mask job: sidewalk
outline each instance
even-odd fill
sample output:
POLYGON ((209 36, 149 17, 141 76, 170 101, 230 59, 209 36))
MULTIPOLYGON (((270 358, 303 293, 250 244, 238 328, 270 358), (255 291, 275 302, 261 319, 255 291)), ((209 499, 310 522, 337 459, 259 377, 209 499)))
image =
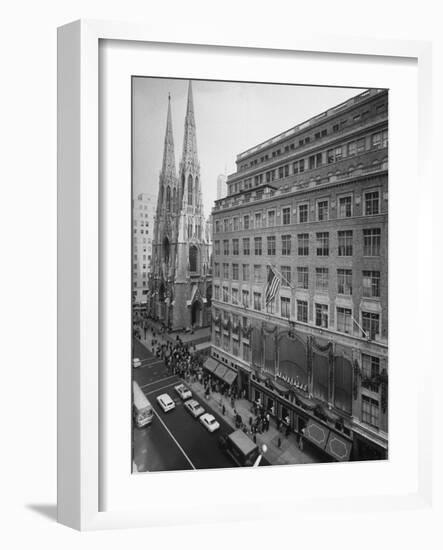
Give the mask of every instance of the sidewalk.
MULTIPOLYGON (((146 339, 144 336, 144 330, 140 328, 140 337, 136 339, 139 340, 150 351, 152 350, 152 334, 150 330, 148 329, 146 333, 146 339)), ((164 343, 166 343, 167 339, 167 334, 161 334, 158 332, 157 325, 156 327, 152 321, 151 320, 152 325, 156 331, 156 338, 157 342, 164 343)))
MULTIPOLYGON (((256 434, 257 440, 257 444, 260 448, 265 443, 267 447, 265 457, 270 464, 275 465, 302 464, 319 462, 319 460, 309 448, 301 451, 297 443, 295 434, 293 432, 287 437, 282 433, 277 430, 275 421, 271 419, 269 430, 261 434, 256 434), (279 438, 281 443, 279 448, 278 442, 279 438)), ((203 386, 197 381, 195 382, 186 382, 187 386, 191 389, 194 395, 199 398, 203 405, 208 407, 218 414, 222 416, 222 405, 225 404, 225 412, 224 419, 235 431, 235 414, 228 397, 223 397, 220 393, 212 392, 207 400, 205 397, 203 386)), ((251 410, 252 405, 247 399, 238 399, 234 402, 237 413, 242 417, 244 424, 249 425, 249 418, 254 416, 251 410)))
POLYGON ((165 333, 165 338, 173 343, 176 342, 177 334, 183 343, 199 345, 205 343, 210 343, 211 337, 210 327, 205 327, 203 328, 198 328, 191 332, 185 332, 181 331, 177 332, 165 333))
MULTIPOLYGON (((271 418, 269 430, 261 434, 256 433, 257 444, 260 448, 265 443, 267 447, 265 457, 271 465, 305 464, 310 463, 318 463, 323 461, 314 448, 305 442, 303 452, 299 447, 296 439, 296 435, 292 433, 287 437, 282 433, 277 430, 275 420, 271 418)), ((235 414, 229 398, 224 396, 217 392, 212 392, 207 400, 205 396, 203 385, 197 381, 193 382, 187 380, 186 384, 200 401, 204 406, 208 407, 221 416, 223 403, 225 407, 224 419, 235 431, 235 414)), ((241 416, 244 423, 249 426, 249 418, 254 416, 251 410, 253 404, 246 399, 236 399, 235 406, 237 413, 241 416)), ((138 340, 150 350, 152 345, 152 337, 149 330, 146 339, 142 336, 138 340)), ((157 333, 156 338, 164 343, 169 335, 157 333)))
MULTIPOLYGON (((210 343, 211 337, 211 331, 210 327, 196 328, 192 331, 184 331, 182 330, 169 332, 165 331, 162 335, 160 332, 162 326, 160 322, 149 319, 147 321, 148 326, 154 329, 157 335, 162 338, 164 342, 169 341, 175 344, 177 335, 178 335, 183 343, 199 345, 210 343)), ((144 332, 143 328, 139 328, 143 337, 144 332)))

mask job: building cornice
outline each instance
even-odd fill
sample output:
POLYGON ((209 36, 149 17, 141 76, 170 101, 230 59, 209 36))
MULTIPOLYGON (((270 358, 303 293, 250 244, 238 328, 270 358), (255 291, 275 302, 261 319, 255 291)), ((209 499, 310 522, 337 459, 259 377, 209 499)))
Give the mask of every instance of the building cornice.
POLYGON ((387 90, 382 89, 368 94, 368 90, 320 113, 288 129, 283 131, 264 141, 238 154, 236 158, 237 161, 244 160, 267 148, 276 146, 287 140, 289 137, 294 138, 306 132, 307 129, 311 130, 322 126, 325 122, 329 123, 337 118, 341 118, 347 113, 351 112, 354 108, 363 106, 368 103, 374 101, 378 98, 387 93, 387 90), (361 97, 366 93, 368 97, 361 97), (345 105, 350 102, 353 102, 348 106, 345 105))
MULTIPOLYGON (((336 134, 333 134, 298 148, 296 150, 287 152, 263 162, 253 167, 238 171, 227 176, 227 185, 235 183, 262 173, 279 167, 283 163, 291 163, 316 153, 326 147, 333 147, 342 142, 353 138, 357 139, 359 134, 364 134, 369 130, 373 131, 388 124, 388 119, 385 114, 376 119, 373 119, 365 124, 357 124, 353 126, 347 131, 342 131, 336 134)), ((223 199, 232 196, 228 195, 223 199)))
MULTIPOLYGON (((258 205, 278 201, 282 199, 292 198, 298 195, 315 193, 321 190, 330 189, 338 187, 342 187, 365 180, 374 179, 388 174, 388 169, 378 169, 371 172, 364 173, 357 175, 352 174, 348 177, 344 177, 333 182, 329 182, 321 184, 309 184, 305 187, 289 191, 285 191, 281 186, 277 193, 272 196, 263 196, 260 198, 251 199, 248 201, 243 201, 230 207, 213 208, 212 215, 215 216, 220 213, 232 212, 241 208, 249 208, 254 204, 258 205)), ((248 192, 253 192, 258 188, 253 188, 248 192)), ((230 196, 222 200, 231 200, 230 196)), ((232 197, 239 197, 241 194, 237 194, 232 197)))

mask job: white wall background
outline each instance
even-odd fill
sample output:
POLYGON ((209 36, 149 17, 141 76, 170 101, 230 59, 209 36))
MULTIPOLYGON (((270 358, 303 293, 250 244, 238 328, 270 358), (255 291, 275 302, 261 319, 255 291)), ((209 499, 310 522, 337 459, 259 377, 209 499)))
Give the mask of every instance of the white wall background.
MULTIPOLYGON (((401 3, 376 0, 363 4, 345 0, 304 2, 294 0, 271 2, 225 0, 221 2, 168 0, 164 1, 67 0, 60 2, 24 0, 2 5, 1 48, 0 124, 1 154, 0 158, 1 292, 0 386, 1 440, 1 516, 0 545, 5 548, 43 547, 48 548, 96 548, 98 544, 113 548, 197 547, 226 548, 273 548, 277 547, 340 548, 435 548, 441 547, 442 536, 437 517, 442 514, 441 487, 441 445, 436 460, 436 480, 440 487, 434 511, 403 512, 367 517, 356 514, 348 517, 334 516, 296 520, 291 525, 267 524, 243 524, 164 529, 79 534, 55 523, 56 471, 56 43, 56 27, 79 17, 136 21, 172 27, 186 25, 191 35, 194 28, 204 27, 210 40, 211 28, 223 28, 228 33, 247 33, 248 27, 258 28, 263 37, 272 34, 294 35, 299 27, 309 27, 318 32, 359 36, 434 40, 434 159, 440 159, 443 144, 438 129, 442 122, 443 76, 443 55, 442 20, 437 1, 405 2, 401 3)), ((441 176, 435 163, 436 196, 430 197, 429 206, 434 209, 436 258, 433 277, 436 289, 441 279, 441 176)), ((440 294, 434 305, 434 323, 428 318, 430 338, 440 333, 437 315, 442 309, 440 294)), ((208 499, 217 499, 218 487, 208 489, 208 499)), ((441 415, 438 390, 434 413, 441 415)), ((441 421, 433 426, 441 442, 441 421)))

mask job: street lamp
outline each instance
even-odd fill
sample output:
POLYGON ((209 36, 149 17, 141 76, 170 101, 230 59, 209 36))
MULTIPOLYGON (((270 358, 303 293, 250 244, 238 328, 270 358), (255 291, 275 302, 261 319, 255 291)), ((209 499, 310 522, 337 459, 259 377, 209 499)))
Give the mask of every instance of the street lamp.
POLYGON ((262 444, 261 448, 261 452, 258 456, 256 460, 253 465, 253 467, 258 467, 264 455, 267 451, 267 446, 266 444, 262 444))

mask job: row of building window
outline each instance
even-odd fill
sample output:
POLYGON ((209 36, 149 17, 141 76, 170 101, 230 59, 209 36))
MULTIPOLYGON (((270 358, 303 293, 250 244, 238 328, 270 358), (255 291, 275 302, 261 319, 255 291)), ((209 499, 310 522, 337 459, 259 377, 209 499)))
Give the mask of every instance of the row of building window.
MULTIPOLYGON (((361 323, 357 323, 353 317, 351 308, 336 306, 336 331, 353 335, 356 327, 362 332, 362 336, 375 340, 380 334, 380 313, 361 311, 361 323)), ((314 325, 318 327, 327 329, 330 328, 329 311, 329 305, 321 303, 314 303, 314 325)), ((277 305, 275 299, 264 306, 262 292, 252 292, 253 297, 252 306, 255 311, 265 311, 271 314, 276 314, 277 305)), ((308 314, 308 301, 296 299, 296 312, 295 317, 298 322, 309 323, 308 314)), ((282 296, 279 303, 280 307, 280 316, 287 319, 291 319, 291 298, 282 296)), ((231 294, 233 304, 235 300, 233 290, 235 290, 235 296, 238 296, 238 289, 232 289, 230 293, 228 287, 222 287, 222 299, 225 303, 229 301, 229 294, 231 294)), ((242 290, 242 306, 249 307, 250 298, 248 290, 242 290)), ((214 288, 214 299, 220 300, 219 291, 214 288)))
MULTIPOLYGON (((248 214, 241 218, 236 216, 231 219, 216 220, 214 229, 216 233, 251 229, 256 228, 272 227, 276 226, 276 210, 272 209, 267 212, 265 217, 261 212, 257 212, 252 216, 248 214)), ((310 221, 326 221, 330 219, 330 213, 331 209, 329 199, 323 198, 317 200, 315 206, 315 214, 314 219, 309 219, 309 203, 297 204, 296 214, 291 218, 291 207, 283 207, 281 211, 281 225, 289 225, 292 223, 307 223, 310 221)), ((372 190, 364 193, 363 211, 363 215, 369 216, 377 215, 381 213, 380 199, 380 190, 372 190)), ((352 217, 354 208, 352 194, 338 197, 337 204, 338 202, 337 218, 347 218, 352 217)))
MULTIPOLYGON (((139 251, 138 244, 140 244, 136 241, 133 247, 133 250, 136 254, 139 251)), ((142 246, 143 253, 146 253, 147 249, 147 247, 146 246, 142 246)), ((149 250, 150 252, 151 248, 149 245, 149 250)), ((149 241, 150 243, 150 240, 149 241)))
MULTIPOLYGON (((363 297, 374 298, 380 298, 380 271, 374 270, 363 270, 361 283, 363 297)), ((349 269, 340 268, 336 270, 337 278, 337 294, 351 296, 353 293, 353 271, 349 269)), ((315 290, 329 291, 329 269, 326 267, 317 267, 315 270, 315 290)), ((309 289, 309 268, 306 266, 297 266, 296 272, 295 287, 302 289, 309 289)), ((226 280, 232 279, 234 281, 240 281, 240 268, 239 264, 233 263, 230 271, 228 263, 223 263, 222 278, 226 280)), ((282 287, 294 287, 293 283, 292 270, 291 266, 281 265, 279 275, 282 287)), ((259 283, 264 282, 262 265, 253 265, 253 283, 259 283)), ((250 264, 242 264, 242 281, 250 283, 250 264)), ((220 264, 214 264, 214 277, 221 277, 220 264)), ((219 285, 214 285, 216 295, 219 294, 219 285)))
POLYGON ((145 219, 153 218, 155 215, 155 209, 151 208, 151 212, 149 214, 147 213, 142 213, 138 212, 135 208, 133 211, 135 217, 140 220, 145 219))
POLYGON ((188 236, 188 240, 195 236, 199 241, 201 239, 202 235, 202 228, 200 224, 198 223, 193 224, 193 222, 189 220, 188 225, 187 232, 188 236))
POLYGON ((366 139, 365 137, 347 143, 306 157, 271 170, 258 174, 253 177, 247 178, 241 182, 237 182, 229 184, 229 194, 234 194, 240 191, 250 189, 266 183, 270 183, 276 180, 285 178, 291 175, 295 175, 306 171, 315 169, 325 165, 330 165, 338 162, 345 158, 351 158, 371 150, 376 150, 383 149, 388 147, 388 130, 384 130, 373 134, 366 139))
MULTIPOLYGON (((363 230, 363 256, 367 257, 380 256, 381 242, 381 228, 369 228, 363 230)), ((261 256, 266 254, 269 256, 276 256, 277 252, 277 241, 275 236, 268 236, 266 239, 266 248, 264 252, 263 247, 264 237, 253 237, 253 252, 255 256, 261 256)), ((337 256, 353 256, 353 230, 337 231, 337 256)), ((315 232, 315 252, 317 256, 330 256, 330 232, 315 232)), ((297 235, 297 252, 298 256, 308 256, 310 251, 310 238, 309 233, 301 233, 297 235)), ((292 235, 281 235, 280 245, 280 255, 289 257, 292 253, 292 235)), ((251 239, 247 237, 242 239, 242 253, 245 257, 251 255, 251 239)), ((232 255, 236 256, 240 255, 240 239, 232 239, 232 255)), ((222 241, 223 245, 222 253, 226 256, 230 255, 230 240, 226 239, 222 241)), ((214 256, 221 256, 220 240, 214 241, 214 256)))
MULTIPOLYGON (((384 101, 374 106, 367 109, 361 113, 356 113, 350 118, 341 119, 340 122, 336 122, 318 130, 311 135, 306 135, 298 139, 298 147, 311 143, 311 140, 318 140, 326 136, 330 133, 335 134, 347 126, 351 123, 358 123, 365 119, 370 115, 376 116, 386 111, 387 109, 387 105, 384 101)), ((256 165, 260 162, 265 162, 271 158, 275 158, 285 153, 295 150, 296 146, 295 140, 294 142, 287 144, 283 147, 282 145, 270 152, 263 155, 259 158, 258 157, 240 165, 240 171, 256 165)))

